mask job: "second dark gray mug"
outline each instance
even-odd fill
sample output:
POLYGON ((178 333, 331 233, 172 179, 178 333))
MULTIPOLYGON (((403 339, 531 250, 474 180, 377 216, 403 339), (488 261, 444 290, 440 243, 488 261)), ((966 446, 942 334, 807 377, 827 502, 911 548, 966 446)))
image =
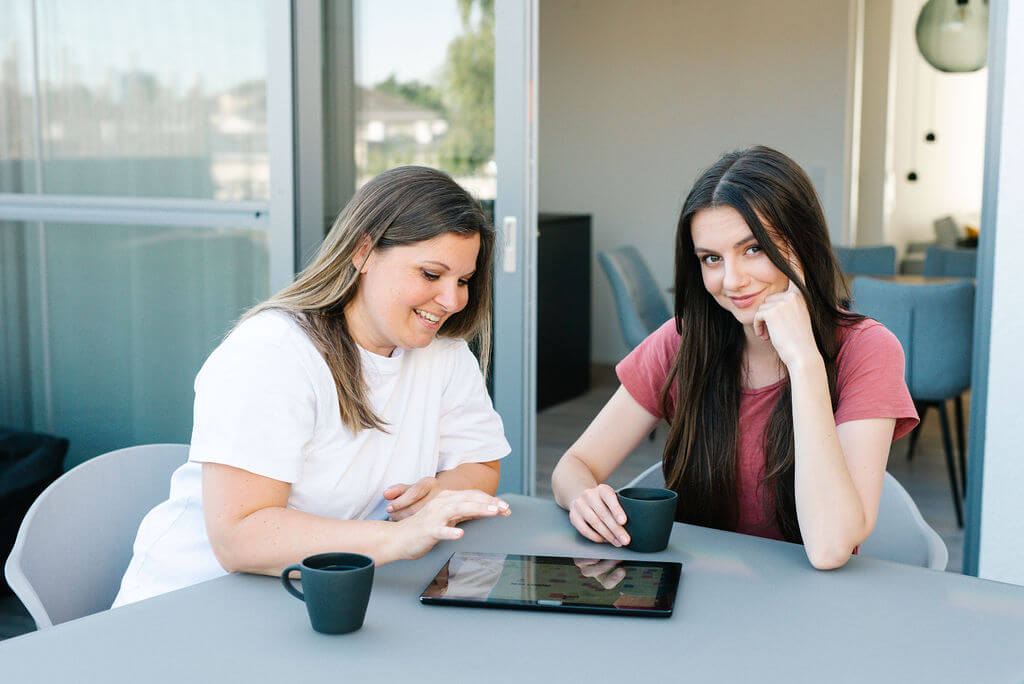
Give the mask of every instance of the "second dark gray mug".
POLYGON ((294 596, 305 602, 313 630, 330 634, 348 633, 357 630, 362 626, 373 582, 374 562, 372 558, 356 553, 324 553, 308 557, 298 564, 291 565, 284 569, 281 576, 285 589, 294 596), (296 589, 288 577, 293 570, 301 574, 302 592, 296 589))
POLYGON ((634 487, 621 490, 617 493, 619 502, 628 518, 624 526, 631 542, 626 546, 631 550, 642 552, 658 552, 667 547, 675 518, 677 495, 673 490, 657 488, 634 487))

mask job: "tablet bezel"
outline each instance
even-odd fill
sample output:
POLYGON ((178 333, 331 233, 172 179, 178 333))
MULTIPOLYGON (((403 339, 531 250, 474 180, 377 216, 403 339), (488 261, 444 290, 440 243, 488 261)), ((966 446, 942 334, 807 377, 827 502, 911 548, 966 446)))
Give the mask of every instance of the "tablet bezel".
POLYGON ((531 554, 496 554, 492 552, 477 552, 457 551, 449 557, 428 584, 419 597, 422 604, 429 605, 533 610, 552 612, 566 612, 648 617, 670 617, 673 613, 675 600, 682 572, 682 564, 674 561, 651 561, 628 558, 624 559, 594 559, 615 561, 637 567, 657 567, 663 570, 663 575, 653 607, 621 607, 570 602, 556 603, 499 598, 463 598, 427 595, 454 558, 459 555, 505 555, 505 561, 512 560, 532 559, 542 562, 556 561, 557 565, 574 565, 574 557, 531 554))

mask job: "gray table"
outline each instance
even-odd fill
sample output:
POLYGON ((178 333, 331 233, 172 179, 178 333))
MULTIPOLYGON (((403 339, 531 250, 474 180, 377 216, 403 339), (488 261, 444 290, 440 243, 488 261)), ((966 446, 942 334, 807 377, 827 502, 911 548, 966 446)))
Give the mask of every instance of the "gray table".
POLYGON ((326 636, 311 631, 303 604, 286 594, 275 578, 235 575, 0 643, 0 680, 7 682, 290 682, 323 677, 336 681, 527 682, 536 681, 633 682, 663 675, 670 681, 1024 681, 1024 588, 858 557, 833 573, 812 570, 800 546, 677 524, 668 550, 642 558, 681 560, 684 566, 675 614, 668 620, 424 606, 416 598, 453 550, 627 558, 640 555, 587 542, 570 528, 565 512, 549 501, 508 495, 513 517, 466 523, 463 541, 441 544, 423 559, 379 567, 364 628, 350 635, 326 636))

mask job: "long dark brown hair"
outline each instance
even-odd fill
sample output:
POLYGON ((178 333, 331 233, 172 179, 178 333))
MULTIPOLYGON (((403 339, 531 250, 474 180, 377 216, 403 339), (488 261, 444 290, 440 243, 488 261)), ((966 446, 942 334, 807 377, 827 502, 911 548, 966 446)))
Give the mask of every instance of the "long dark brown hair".
POLYGON ((335 381, 342 421, 353 432, 368 428, 387 429, 382 420, 372 410, 362 376, 359 351, 345 323, 344 308, 356 296, 360 270, 353 262, 360 247, 368 241, 372 250, 382 250, 432 239, 449 232, 461 235, 479 234, 480 240, 475 272, 470 281, 467 306, 447 319, 437 334, 467 339, 476 350, 482 369, 487 369, 491 343, 492 266, 495 231, 478 202, 444 172, 426 167, 404 166, 381 173, 360 188, 338 216, 310 265, 297 275, 294 283, 245 313, 240 322, 265 310, 280 310, 292 317, 310 338, 325 359, 335 381))
MULTIPOLYGON (((838 328, 862 319, 841 309, 841 298, 848 298, 832 249, 820 201, 807 175, 791 158, 768 147, 758 146, 726 154, 699 176, 686 199, 677 226, 675 264, 675 324, 682 340, 661 393, 662 412, 671 422, 662 460, 666 484, 679 493, 677 520, 727 530, 737 529, 736 467, 742 366, 745 338, 742 325, 706 291, 691 232, 692 218, 701 210, 730 206, 740 214, 770 261, 800 288, 807 305, 817 347, 824 360, 834 410, 836 399, 836 360, 839 349, 838 328), (804 278, 802 284, 776 240, 801 264, 804 278)), ((786 379, 763 436, 766 462, 760 483, 772 508, 772 517, 786 540, 801 542, 794 494, 794 445, 790 385, 786 379)))

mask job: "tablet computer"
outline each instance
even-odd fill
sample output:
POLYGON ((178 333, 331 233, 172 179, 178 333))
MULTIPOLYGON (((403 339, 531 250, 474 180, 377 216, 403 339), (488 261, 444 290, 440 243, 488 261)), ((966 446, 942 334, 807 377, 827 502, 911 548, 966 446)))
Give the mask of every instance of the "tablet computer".
POLYGON ((448 560, 420 596, 421 603, 430 604, 612 614, 616 615, 667 617, 671 615, 681 574, 681 564, 677 562, 648 561, 466 552, 456 552, 448 560))

